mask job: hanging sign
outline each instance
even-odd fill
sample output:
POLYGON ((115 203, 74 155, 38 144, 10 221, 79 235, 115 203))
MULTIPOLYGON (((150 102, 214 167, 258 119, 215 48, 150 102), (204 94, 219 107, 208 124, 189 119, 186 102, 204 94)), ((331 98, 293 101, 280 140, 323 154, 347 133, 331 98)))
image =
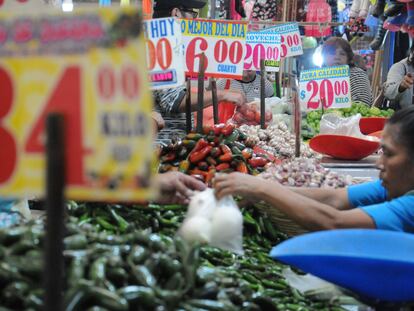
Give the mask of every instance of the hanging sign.
POLYGON ((164 18, 160 19, 145 20, 144 27, 147 40, 147 62, 149 74, 149 79, 153 90, 165 88, 171 88, 183 85, 185 80, 183 65, 184 54, 183 50, 181 30, 179 20, 172 18, 164 18))
POLYGON ((300 35, 298 23, 288 23, 274 26, 263 30, 260 32, 269 33, 276 33, 281 35, 281 56, 282 58, 295 56, 303 54, 303 50, 302 43, 300 35))
POLYGON ((243 22, 207 20, 199 19, 183 19, 181 22, 181 27, 185 49, 185 67, 186 74, 190 76, 197 75, 200 60, 203 52, 205 56, 205 75, 209 77, 226 78, 241 79, 243 70, 245 53, 245 45, 247 30, 247 23, 243 22))
POLYGON ((346 65, 342 66, 328 67, 317 69, 302 71, 300 75, 300 103, 304 109, 339 108, 344 108, 351 107, 351 101, 349 72, 349 66, 346 65))
POLYGON ((281 38, 280 34, 275 33, 253 32, 248 32, 246 39, 246 54, 244 64, 244 70, 260 70, 260 62, 263 58, 267 63, 266 71, 272 71, 276 72, 279 71, 279 67, 281 55, 280 50, 281 38))
POLYGON ((66 131, 66 196, 70 199, 104 201, 122 200, 129 201, 148 199, 152 194, 151 165, 153 161, 151 122, 152 98, 148 87, 145 57, 145 45, 139 13, 132 8, 121 10, 95 8, 91 10, 79 9, 71 15, 44 10, 36 14, 24 15, 0 13, 2 39, 0 55, 0 196, 16 197, 43 196, 45 187, 45 120, 49 112, 58 112, 64 116, 66 131))

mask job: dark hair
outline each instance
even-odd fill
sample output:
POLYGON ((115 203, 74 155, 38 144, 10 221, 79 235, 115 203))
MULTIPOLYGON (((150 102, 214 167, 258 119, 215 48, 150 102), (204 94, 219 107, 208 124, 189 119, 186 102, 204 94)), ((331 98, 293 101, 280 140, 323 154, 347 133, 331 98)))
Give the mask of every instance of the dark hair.
POLYGON ((395 112, 393 116, 387 121, 387 125, 396 125, 400 128, 397 136, 396 134, 396 140, 403 145, 407 146, 408 150, 412 153, 414 153, 414 105, 410 106, 402 109, 395 112))
POLYGON ((171 17, 171 13, 174 8, 169 8, 171 9, 161 10, 154 10, 153 15, 152 17, 154 18, 158 18, 171 17))
POLYGON ((353 60, 354 54, 350 45, 349 42, 342 38, 338 37, 332 37, 327 40, 324 43, 322 47, 322 55, 327 54, 332 50, 336 51, 338 47, 342 48, 345 52, 347 54, 348 62, 347 62, 349 66, 354 66, 353 60))

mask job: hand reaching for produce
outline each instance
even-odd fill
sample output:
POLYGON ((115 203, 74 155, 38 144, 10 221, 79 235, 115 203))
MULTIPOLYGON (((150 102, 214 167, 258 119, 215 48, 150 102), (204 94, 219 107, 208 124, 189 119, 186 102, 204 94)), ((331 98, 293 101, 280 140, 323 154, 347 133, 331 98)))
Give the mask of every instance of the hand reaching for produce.
POLYGON ((205 190, 206 187, 203 183, 192 177, 179 172, 172 172, 157 175, 157 182, 159 183, 160 191, 160 197, 155 201, 159 204, 188 204, 189 200, 193 193, 193 191, 200 191, 205 190))
POLYGON ((257 190, 260 189, 262 184, 265 181, 261 178, 241 173, 237 173, 225 174, 217 174, 213 182, 215 190, 215 194, 218 200, 222 198, 227 195, 239 195, 247 197, 251 197, 261 193, 257 190))
POLYGON ((245 95, 243 92, 235 90, 217 90, 218 101, 229 101, 234 103, 238 106, 245 104, 247 100, 245 95))

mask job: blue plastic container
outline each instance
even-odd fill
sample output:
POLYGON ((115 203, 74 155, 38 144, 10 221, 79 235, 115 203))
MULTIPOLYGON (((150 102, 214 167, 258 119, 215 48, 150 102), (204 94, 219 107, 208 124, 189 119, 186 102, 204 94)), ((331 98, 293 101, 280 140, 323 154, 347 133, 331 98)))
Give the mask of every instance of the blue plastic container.
POLYGON ((409 302, 414 301, 414 234, 378 230, 356 229, 338 230, 324 231, 302 235, 288 240, 273 248, 269 254, 272 258, 297 267, 307 272, 350 290, 363 297, 371 299, 392 302, 409 302))

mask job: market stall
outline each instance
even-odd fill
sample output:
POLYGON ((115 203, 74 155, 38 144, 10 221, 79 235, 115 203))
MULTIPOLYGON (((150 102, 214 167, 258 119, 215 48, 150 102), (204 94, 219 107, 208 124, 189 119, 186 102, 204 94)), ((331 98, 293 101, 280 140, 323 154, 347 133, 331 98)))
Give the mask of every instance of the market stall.
MULTIPOLYGON (((0 310, 331 310, 345 310, 347 304, 365 311, 372 300, 361 299, 359 289, 344 282, 338 284, 347 288, 324 292, 300 289, 292 281, 292 275, 300 277, 303 273, 294 266, 312 272, 311 263, 302 266, 271 253, 271 249, 315 229, 293 219, 265 198, 254 199, 236 194, 226 204, 211 191, 206 202, 190 190, 191 197, 182 197, 178 190, 171 190, 176 200, 190 204, 163 204, 164 189, 157 189, 157 177, 176 172, 189 176, 204 187, 214 188, 216 176, 238 173, 273 183, 286 189, 339 189, 378 179, 381 135, 385 123, 395 112, 390 108, 369 106, 352 98, 351 66, 341 64, 305 70, 308 54, 304 34, 322 38, 349 24, 337 21, 338 9, 335 1, 212 1, 203 9, 176 8, 194 16, 204 13, 207 18, 169 17, 151 19, 153 1, 142 1, 144 20, 140 11, 128 3, 99 2, 100 8, 65 7, 70 13, 50 9, 50 4, 28 2, 27 10, 16 11, 10 0, 0 2, 0 18, 7 22, 0 24, 0 93, 3 105, 0 109, 0 152, 0 211, 8 214, 0 230, 0 310), (255 71, 260 80, 256 87, 257 97, 253 102, 235 103, 216 87, 217 79, 240 80, 246 70, 255 71), (166 134, 154 144, 154 129, 162 128, 151 115, 154 97, 176 88, 181 102, 166 114, 166 134), (237 249, 213 241, 215 237, 240 242, 237 249), (265 98, 265 85, 270 76, 276 96, 265 98), (208 106, 213 117, 210 123, 204 124, 208 106), (330 118, 337 120, 332 130, 325 131, 330 118), (213 215, 228 207, 221 217, 213 215), (174 118, 173 112, 180 112, 180 120, 174 118), (198 219, 187 225, 196 212, 198 219), (230 232, 236 226, 237 238, 230 232), (300 13, 308 10, 307 20, 300 13), (358 130, 342 132, 353 127, 358 130)), ((397 302, 402 305, 414 297, 408 296, 397 302)))

